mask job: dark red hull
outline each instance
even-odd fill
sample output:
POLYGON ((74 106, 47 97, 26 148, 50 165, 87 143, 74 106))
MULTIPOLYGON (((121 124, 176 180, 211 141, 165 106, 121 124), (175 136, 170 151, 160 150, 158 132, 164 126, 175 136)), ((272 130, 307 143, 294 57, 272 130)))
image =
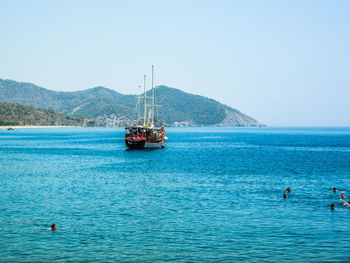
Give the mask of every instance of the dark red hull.
POLYGON ((125 143, 128 148, 133 149, 143 149, 145 145, 145 140, 135 140, 125 139, 125 143))

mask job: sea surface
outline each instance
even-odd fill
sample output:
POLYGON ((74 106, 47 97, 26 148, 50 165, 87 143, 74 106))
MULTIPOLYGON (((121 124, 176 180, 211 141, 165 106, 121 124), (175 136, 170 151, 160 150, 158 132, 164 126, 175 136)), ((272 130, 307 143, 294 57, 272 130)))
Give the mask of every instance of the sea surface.
POLYGON ((167 128, 168 140, 165 149, 151 150, 126 150, 123 128, 57 128, 51 129, 17 129, 13 131, 0 130, 0 262, 350 262, 350 207, 346 207, 338 198, 342 192, 350 199, 350 128, 167 128), (292 188, 288 198, 283 200, 283 192, 288 187, 292 188), (47 229, 54 223, 59 227, 54 232, 47 229), (330 210, 331 203, 335 203, 335 211, 330 210), (333 187, 338 189, 337 193, 332 192, 333 187))

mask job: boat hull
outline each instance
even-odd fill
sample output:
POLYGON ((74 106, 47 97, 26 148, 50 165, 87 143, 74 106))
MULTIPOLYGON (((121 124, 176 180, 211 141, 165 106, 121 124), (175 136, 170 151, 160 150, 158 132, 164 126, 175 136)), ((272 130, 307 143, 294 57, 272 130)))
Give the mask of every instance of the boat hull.
POLYGON ((147 142, 143 140, 125 140, 125 143, 128 148, 133 149, 149 149, 162 148, 162 146, 164 142, 159 142, 155 143, 147 142))
POLYGON ((145 140, 127 140, 126 138, 125 142, 126 146, 131 149, 141 149, 145 148, 145 140))

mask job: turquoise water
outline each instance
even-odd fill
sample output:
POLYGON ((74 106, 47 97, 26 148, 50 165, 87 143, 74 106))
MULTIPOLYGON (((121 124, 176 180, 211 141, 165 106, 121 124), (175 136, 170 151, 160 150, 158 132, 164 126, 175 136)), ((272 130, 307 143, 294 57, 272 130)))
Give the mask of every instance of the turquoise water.
POLYGON ((167 261, 188 262, 350 262, 350 208, 344 206, 337 196, 344 192, 350 199, 350 128, 169 128, 166 149, 141 151, 137 150, 125 150, 123 129, 102 128, 96 129, 20 129, 13 131, 0 131, 0 262, 114 262, 118 261, 161 262, 167 261), (290 199, 282 199, 283 191, 287 186, 291 188, 290 199), (46 230, 55 222, 59 229, 54 232, 46 230), (332 187, 339 188, 338 194, 333 194, 332 187), (335 203, 335 211, 330 210, 330 203, 335 203))

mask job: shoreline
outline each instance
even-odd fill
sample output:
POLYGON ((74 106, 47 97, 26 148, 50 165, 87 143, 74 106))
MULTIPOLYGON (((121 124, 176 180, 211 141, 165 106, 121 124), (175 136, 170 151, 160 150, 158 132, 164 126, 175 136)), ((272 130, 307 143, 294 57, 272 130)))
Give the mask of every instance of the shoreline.
POLYGON ((0 126, 0 129, 2 129, 6 130, 10 128, 13 129, 19 129, 36 128, 79 128, 83 126, 40 126, 30 125, 26 125, 24 126, 0 126))

